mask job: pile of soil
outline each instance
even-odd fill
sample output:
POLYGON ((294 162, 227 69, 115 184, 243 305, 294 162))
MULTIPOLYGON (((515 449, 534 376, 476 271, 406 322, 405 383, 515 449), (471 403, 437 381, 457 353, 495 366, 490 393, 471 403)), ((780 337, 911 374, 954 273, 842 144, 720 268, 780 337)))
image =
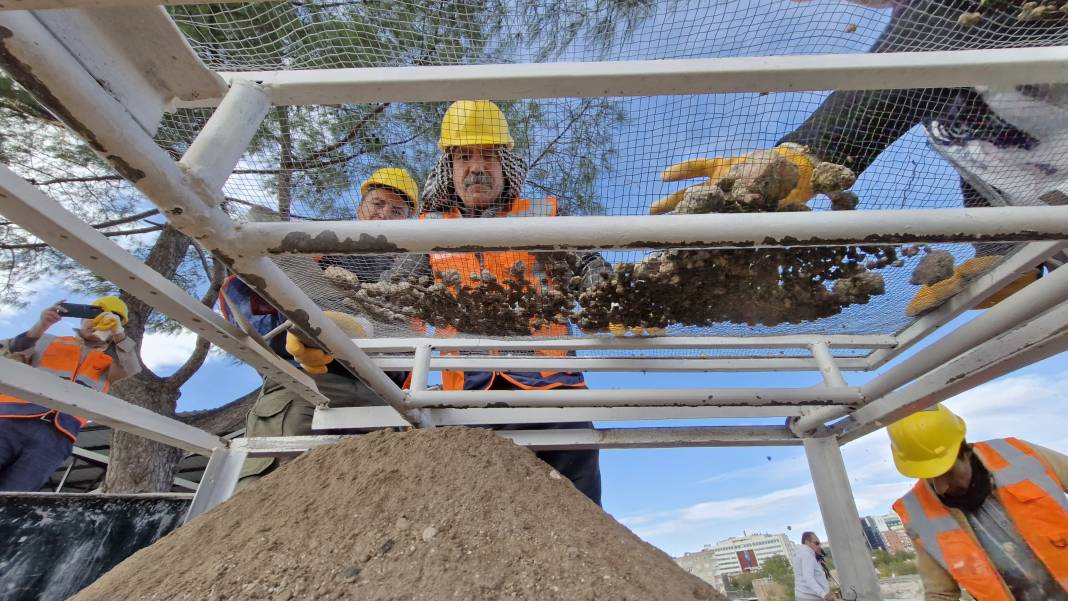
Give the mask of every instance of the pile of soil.
POLYGON ((148 600, 315 599, 405 600, 490 599, 682 601, 724 599, 712 587, 678 567, 667 555, 644 542, 597 507, 531 452, 482 429, 441 428, 400 433, 377 432, 311 451, 130 558, 73 598, 78 601, 148 600))

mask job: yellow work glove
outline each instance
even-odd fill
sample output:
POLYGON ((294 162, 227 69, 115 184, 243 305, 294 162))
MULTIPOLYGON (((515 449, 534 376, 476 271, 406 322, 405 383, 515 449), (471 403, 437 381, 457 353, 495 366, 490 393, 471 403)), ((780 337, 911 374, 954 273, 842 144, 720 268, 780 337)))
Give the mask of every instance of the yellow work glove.
MULTIPOLYGON (((307 346, 293 333, 287 331, 285 348, 308 374, 320 375, 328 372, 326 366, 335 359, 321 349, 307 346)), ((334 311, 325 311, 324 314, 332 320, 349 338, 365 338, 370 337, 372 330, 371 323, 366 319, 334 311)))
MULTIPOLYGON (((986 272, 1002 260, 1003 256, 982 256, 967 260, 955 268, 951 276, 935 283, 922 286, 907 307, 905 312, 907 316, 912 317, 917 316, 938 307, 963 290, 968 281, 972 280, 986 272)), ((1038 274, 1026 274, 1019 279, 1030 279, 1013 290, 1014 292, 1036 278, 1038 274)), ((1010 284, 1007 288, 1015 286, 1019 280, 1010 284)), ((981 305, 977 308, 987 308, 981 305)))
POLYGON ((104 312, 92 319, 93 334, 102 341, 106 341, 113 336, 117 336, 124 333, 120 317, 114 313, 108 312, 104 312))
MULTIPOLYGON (((708 159, 693 159, 670 166, 662 172, 661 179, 666 182, 671 182, 702 177, 708 179, 696 185, 714 185, 729 174, 733 177, 744 177, 749 172, 757 171, 768 162, 767 153, 775 153, 785 158, 795 165, 799 171, 798 184, 788 195, 779 202, 779 207, 807 203, 814 195, 812 184, 812 176, 816 162, 800 145, 784 144, 771 149, 758 151, 735 157, 719 157, 708 159)), ((660 214, 672 211, 683 199, 688 188, 683 188, 655 202, 650 208, 650 214, 660 214)))

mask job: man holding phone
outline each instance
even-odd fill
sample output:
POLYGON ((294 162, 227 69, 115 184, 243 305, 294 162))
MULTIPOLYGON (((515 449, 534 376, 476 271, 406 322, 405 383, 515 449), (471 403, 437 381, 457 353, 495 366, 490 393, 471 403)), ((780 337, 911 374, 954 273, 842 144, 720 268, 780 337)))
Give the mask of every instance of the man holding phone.
MULTIPOLYGON (((141 370, 133 341, 125 337, 123 326, 129 321, 127 305, 118 297, 104 296, 87 305, 59 302, 43 311, 38 321, 27 331, 11 339, 0 341, 0 356, 27 364, 105 394, 114 382, 136 374, 141 370), (81 318, 79 326, 68 336, 49 335, 47 331, 64 317, 81 318)), ((86 420, 7 395, 0 394, 0 491, 38 491, 50 476, 70 455, 79 431, 86 420)))

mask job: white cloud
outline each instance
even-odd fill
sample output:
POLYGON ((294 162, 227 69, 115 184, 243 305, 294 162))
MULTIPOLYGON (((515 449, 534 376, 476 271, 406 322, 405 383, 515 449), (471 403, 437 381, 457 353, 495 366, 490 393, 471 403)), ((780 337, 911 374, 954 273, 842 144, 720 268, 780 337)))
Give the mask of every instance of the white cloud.
MULTIPOLYGON (((152 371, 157 372, 165 368, 176 368, 183 364, 193 352, 197 338, 195 334, 183 329, 179 334, 149 333, 145 335, 142 343, 141 354, 142 361, 152 371)), ((209 360, 213 359, 214 355, 209 355, 209 360)))
MULTIPOLYGON (((728 498, 698 502, 684 506, 622 517, 620 521, 651 543, 675 555, 746 532, 786 532, 796 537, 804 530, 824 531, 803 451, 797 448, 796 454, 771 464, 731 470, 697 480, 694 485, 718 483, 734 488, 735 494, 728 498), (778 487, 764 492, 769 482, 778 487)), ((967 422, 969 441, 1012 436, 1061 451, 1068 451, 1068 437, 1064 432, 1064 391, 1068 389, 1068 374, 1023 373, 1002 378, 961 394, 946 403, 967 422)), ((892 503, 909 489, 913 481, 902 476, 895 469, 889 450, 889 441, 884 428, 843 447, 843 455, 860 515, 875 515, 889 512, 892 503)))

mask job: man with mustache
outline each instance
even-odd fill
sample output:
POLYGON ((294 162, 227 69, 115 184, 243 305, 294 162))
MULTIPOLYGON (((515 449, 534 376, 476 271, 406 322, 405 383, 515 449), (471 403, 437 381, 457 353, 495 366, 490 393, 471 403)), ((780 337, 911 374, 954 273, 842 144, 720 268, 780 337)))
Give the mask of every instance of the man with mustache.
MULTIPOLYGON (((442 122, 439 146, 442 152, 425 185, 422 200, 424 211, 420 219, 514 218, 528 216, 550 217, 558 214, 556 198, 528 199, 520 197, 528 169, 523 160, 512 151, 514 145, 505 116, 498 106, 487 100, 464 100, 453 103, 447 110, 442 122)), ((445 371, 442 376, 444 390, 518 390, 586 387, 582 373, 553 371, 537 372, 503 371, 445 371)), ((537 254, 518 251, 471 253, 431 253, 421 268, 426 273, 458 272, 465 283, 470 283, 470 274, 490 271, 501 281, 508 277, 508 270, 519 260, 526 266, 524 276, 537 286, 542 272, 537 254)), ((601 487, 598 450, 544 451, 536 455, 573 482, 576 488, 600 505, 601 487)), ((597 281, 608 267, 597 253, 587 253, 580 256, 579 269, 584 282, 597 281)), ((592 428, 592 422, 497 426, 496 429, 551 429, 592 428)), ((534 335, 559 337, 568 335, 568 325, 554 324, 536 331, 534 335)))

